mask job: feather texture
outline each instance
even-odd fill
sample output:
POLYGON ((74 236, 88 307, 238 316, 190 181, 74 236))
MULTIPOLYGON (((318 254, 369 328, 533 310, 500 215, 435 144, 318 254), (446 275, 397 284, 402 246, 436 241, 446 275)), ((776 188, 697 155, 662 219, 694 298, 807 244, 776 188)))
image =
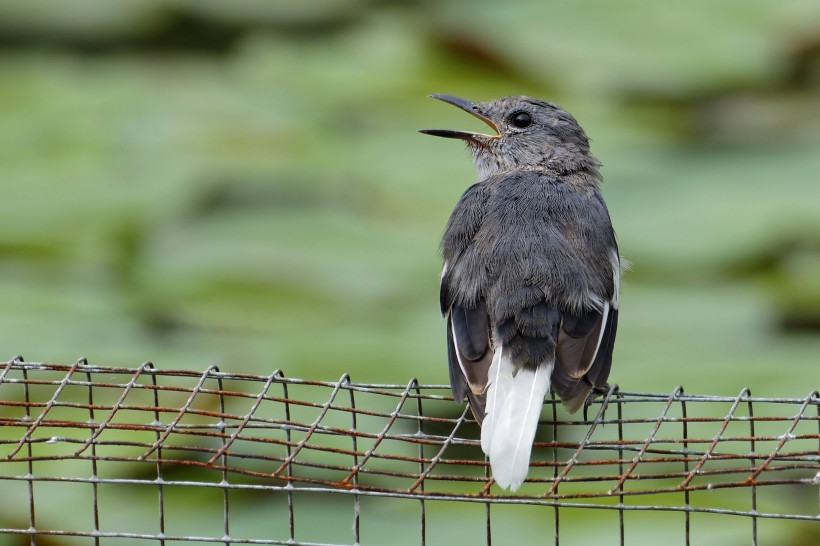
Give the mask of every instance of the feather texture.
MULTIPOLYGON (((531 452, 537 426, 544 398, 549 390, 553 363, 539 365, 535 370, 520 369, 512 381, 512 387, 506 398, 501 401, 502 407, 494 407, 495 421, 489 433, 490 437, 485 453, 489 455, 493 476, 499 486, 516 491, 525 479, 528 471, 531 452)), ((485 448, 484 435, 482 429, 482 448, 485 448)))

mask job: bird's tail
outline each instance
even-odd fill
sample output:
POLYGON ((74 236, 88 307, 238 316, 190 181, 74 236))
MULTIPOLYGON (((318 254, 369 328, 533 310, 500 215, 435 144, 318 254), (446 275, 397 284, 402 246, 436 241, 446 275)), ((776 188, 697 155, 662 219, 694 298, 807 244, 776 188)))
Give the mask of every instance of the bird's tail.
POLYGON ((482 426, 481 443, 483 450, 489 457, 494 479, 502 487, 515 491, 525 480, 528 470, 532 446, 544 398, 549 391, 553 361, 542 364, 534 370, 521 369, 514 374, 515 369, 509 356, 504 354, 503 347, 497 347, 489 372, 487 396, 486 416, 482 426))

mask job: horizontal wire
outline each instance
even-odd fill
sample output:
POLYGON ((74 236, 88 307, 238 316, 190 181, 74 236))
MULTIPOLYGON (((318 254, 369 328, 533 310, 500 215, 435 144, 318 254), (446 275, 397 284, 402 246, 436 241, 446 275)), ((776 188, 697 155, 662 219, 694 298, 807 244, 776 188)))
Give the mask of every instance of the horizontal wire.
MULTIPOLYGON (((359 383, 350 381, 343 384, 341 389, 365 392, 400 398, 407 384, 369 383, 359 383)), ((10 370, 69 372, 72 365, 36 363, 16 361, 9 366, 10 370)), ((265 383, 270 376, 231 372, 213 371, 207 376, 212 379, 230 380, 265 383)), ((202 377, 202 372, 190 370, 147 368, 141 372, 146 376, 197 378, 202 377)), ((132 375, 138 368, 112 367, 105 367, 88 364, 80 364, 79 369, 84 373, 95 373, 103 375, 132 375)), ((675 401, 698 402, 736 402, 737 396, 722 395, 680 394, 675 397, 675 401)), ((631 403, 667 401, 669 393, 661 393, 618 391, 631 403)), ((340 382, 301 379, 283 376, 275 378, 274 382, 317 387, 336 388, 340 382)), ((805 401, 807 397, 772 397, 750 396, 742 399, 744 401, 767 403, 799 404, 805 401)), ((67 385, 125 388, 128 383, 101 383, 78 380, 68 380, 67 385)), ((196 389, 167 385, 163 386, 141 385, 137 384, 135 388, 188 392, 192 392, 196 389)), ((26 383, 43 385, 59 385, 61 380, 22 380, 5 378, 1 383, 26 383)), ((242 392, 201 389, 202 393, 233 395, 238 397, 255 398, 256 395, 242 392)), ((442 384, 419 384, 420 391, 438 390, 450 393, 451 386, 442 384)), ((411 393, 408 397, 426 399, 453 400, 450 394, 435 395, 411 393)), ((815 394, 809 398, 815 400, 814 405, 820 404, 820 398, 815 394)), ((553 401, 546 399, 545 405, 560 404, 560 400, 553 401)), ((592 404, 600 404, 602 400, 593 400, 592 404)))
MULTIPOLYGON (((820 478, 820 398, 815 391, 803 397, 754 397, 745 389, 735 396, 685 394, 681 387, 666 393, 628 392, 612 387, 604 398, 591 402, 597 414, 592 420, 541 419, 526 485, 517 493, 493 494, 478 436, 480 430, 467 409, 454 405, 449 385, 356 383, 346 375, 334 382, 285 377, 279 371, 266 375, 225 372, 212 366, 204 371, 159 369, 147 363, 135 368, 97 366, 80 359, 71 365, 28 363, 18 357, 0 365, 0 451, 0 482, 159 486, 342 495, 491 504, 526 504, 562 508, 709 513, 757 518, 820 521, 820 515, 736 509, 718 505, 722 500, 710 497, 712 505, 693 507, 681 492, 732 490, 759 497, 784 485, 810 488, 815 496, 820 478), (44 471, 60 472, 59 464, 48 468, 44 463, 67 461, 149 468, 151 479, 49 476, 44 471), (198 471, 197 480, 167 480, 159 469, 174 465, 198 471), (632 504, 635 498, 664 494, 663 504, 632 504), (13 471, 5 465, 29 464, 25 475, 13 471), (581 502, 588 499, 609 499, 613 502, 581 502)), ((0 529, 0 534, 44 535, 223 543, 325 545, 320 542, 285 540, 34 529, 0 529)), ((555 409, 561 401, 549 398, 544 404, 555 409)))
MULTIPOLYGON (((364 495, 375 497, 397 498, 415 500, 422 498, 427 501, 451 501, 482 504, 531 505, 557 507, 638 511, 698 512, 774 519, 820 521, 820 515, 794 514, 787 514, 707 507, 698 507, 683 505, 654 505, 644 504, 567 502, 560 500, 546 498, 541 495, 472 495, 436 492, 412 492, 364 487, 343 488, 316 486, 304 486, 296 489, 287 485, 282 486, 255 484, 232 484, 177 480, 143 480, 123 478, 110 479, 100 478, 94 480, 86 478, 50 478, 33 481, 74 483, 92 483, 114 485, 135 485, 183 487, 276 492, 297 491, 301 493, 315 494, 364 495)), ((660 493, 664 491, 644 493, 619 491, 618 495, 622 495, 626 498, 660 493)), ((2 478, 20 481, 28 481, 33 479, 27 476, 2 478)), ((594 498, 589 496, 579 495, 565 498, 594 498)), ((795 482, 788 481, 774 485, 788 485, 795 482)), ((705 488, 690 488, 690 490, 702 490, 705 488)), ((618 496, 607 496, 613 500, 618 496)), ((811 483, 807 481, 799 483, 811 483)))

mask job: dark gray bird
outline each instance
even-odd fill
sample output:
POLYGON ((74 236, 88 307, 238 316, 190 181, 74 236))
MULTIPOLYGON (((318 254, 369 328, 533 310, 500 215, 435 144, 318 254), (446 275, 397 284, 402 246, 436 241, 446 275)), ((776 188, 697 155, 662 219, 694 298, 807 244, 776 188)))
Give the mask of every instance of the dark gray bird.
POLYGON ((424 134, 464 140, 473 154, 479 181, 464 192, 449 220, 442 241, 444 263, 440 295, 441 312, 446 317, 450 379, 454 397, 460 404, 466 397, 477 420, 482 423, 481 446, 489 457, 495 481, 515 491, 526 478, 532 445, 544 397, 552 387, 570 413, 578 410, 593 391, 605 388, 610 369, 617 324, 621 261, 609 214, 599 191, 599 162, 590 154, 588 137, 570 114, 550 102, 523 96, 512 96, 478 104, 450 95, 435 94, 431 96, 462 109, 488 124, 495 134, 436 129, 421 130, 424 134))

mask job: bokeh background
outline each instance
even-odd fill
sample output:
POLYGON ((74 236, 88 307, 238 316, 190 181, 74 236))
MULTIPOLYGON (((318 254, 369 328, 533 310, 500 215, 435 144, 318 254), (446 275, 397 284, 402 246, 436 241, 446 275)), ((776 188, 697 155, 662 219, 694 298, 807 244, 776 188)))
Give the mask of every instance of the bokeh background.
POLYGON ((748 385, 757 396, 803 396, 820 384, 820 4, 813 0, 691 0, 687 2, 359 0, 67 0, 57 3, 0 0, 0 299, 0 346, 8 357, 21 354, 31 361, 70 362, 82 355, 97 364, 133 366, 150 359, 159 367, 201 369, 215 363, 228 370, 263 374, 280 367, 290 376, 334 380, 347 371, 357 381, 446 383, 447 374, 443 324, 438 314, 439 237, 455 202, 476 176, 463 144, 419 135, 417 128, 480 128, 480 122, 426 96, 432 92, 451 93, 479 101, 510 94, 528 94, 556 101, 575 115, 592 139, 593 152, 603 163, 604 191, 624 256, 634 263, 622 286, 621 321, 611 380, 630 390, 670 392, 680 383, 691 393, 735 394, 748 385))

